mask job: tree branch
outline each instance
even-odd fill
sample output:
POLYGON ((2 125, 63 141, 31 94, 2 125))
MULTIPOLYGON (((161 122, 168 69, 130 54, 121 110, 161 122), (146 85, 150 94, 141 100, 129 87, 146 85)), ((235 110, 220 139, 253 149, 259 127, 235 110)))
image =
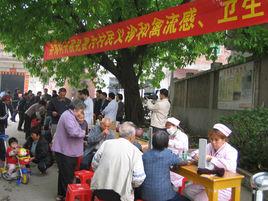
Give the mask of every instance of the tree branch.
POLYGON ((157 11, 161 10, 159 8, 159 5, 158 0, 155 0, 155 2, 157 10, 157 11))
POLYGON ((118 77, 118 73, 119 74, 117 69, 113 62, 107 55, 106 53, 101 53, 97 55, 100 55, 101 59, 99 63, 101 65, 107 70, 111 72, 111 73, 117 77, 118 77))
POLYGON ((52 16, 54 20, 59 20, 63 22, 63 23, 69 27, 71 27, 71 24, 66 21, 65 18, 64 18, 58 14, 56 15, 54 15, 52 16))
POLYGON ((134 0, 135 7, 137 11, 138 16, 142 16, 142 13, 138 6, 138 0, 134 0))
POLYGON ((180 4, 183 4, 191 2, 191 0, 182 0, 184 1, 180 4))
POLYGON ((143 67, 143 57, 142 55, 141 61, 139 65, 137 76, 138 78, 139 79, 142 73, 143 67))
POLYGON ((148 46, 149 45, 145 45, 141 46, 138 46, 133 53, 132 52, 131 58, 134 64, 137 60, 138 60, 141 55, 145 54, 146 50, 147 52, 148 46))
POLYGON ((148 49, 148 45, 144 45, 142 46, 138 46, 134 52, 132 56, 133 62, 134 63, 136 63, 139 59, 140 61, 139 66, 137 74, 136 74, 138 78, 141 76, 143 68, 143 59, 144 55, 148 49))

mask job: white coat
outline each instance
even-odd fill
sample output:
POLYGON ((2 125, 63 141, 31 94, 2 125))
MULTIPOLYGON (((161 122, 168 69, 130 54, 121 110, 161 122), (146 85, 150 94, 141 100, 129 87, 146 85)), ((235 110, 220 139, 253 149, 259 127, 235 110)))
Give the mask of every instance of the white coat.
MULTIPOLYGON (((237 150, 228 143, 223 144, 217 151, 214 150, 210 142, 207 146, 207 154, 212 156, 211 163, 216 166, 220 168, 223 168, 228 171, 236 173, 237 161, 238 154, 237 150)), ((208 201, 208 199, 204 186, 195 184, 190 184, 192 185, 187 186, 185 190, 184 191, 185 195, 190 198, 194 201, 208 201)), ((228 189, 220 190, 218 196, 218 201, 229 201, 231 198, 231 190, 229 187, 228 189)))
POLYGON ((88 96, 86 100, 84 100, 84 105, 85 103, 86 107, 84 111, 85 115, 85 120, 86 120, 88 124, 88 128, 91 129, 93 124, 93 112, 94 114, 93 107, 93 100, 89 97, 88 96))
POLYGON ((112 121, 116 121, 116 117, 118 108, 118 104, 115 99, 114 99, 109 102, 109 103, 102 112, 103 113, 105 118, 109 118, 112 121))
POLYGON ((167 98, 165 98, 161 100, 157 100, 155 104, 152 103, 151 100, 148 100, 147 105, 149 110, 152 111, 151 120, 151 125, 152 127, 161 128, 161 129, 165 128, 165 124, 167 120, 167 118, 170 108, 170 104, 167 98))
POLYGON ((188 136, 179 129, 175 132, 175 133, 169 136, 169 142, 168 147, 174 154, 178 154, 177 155, 182 153, 182 151, 184 151, 188 150, 188 136))
MULTIPOLYGON (((187 151, 188 149, 188 136, 179 129, 175 132, 175 133, 169 136, 169 142, 168 149, 170 149, 173 153, 177 155, 181 155, 183 151, 187 151)), ((177 188, 181 186, 182 186, 182 181, 184 177, 171 171, 170 174, 171 179, 171 183, 177 188)))

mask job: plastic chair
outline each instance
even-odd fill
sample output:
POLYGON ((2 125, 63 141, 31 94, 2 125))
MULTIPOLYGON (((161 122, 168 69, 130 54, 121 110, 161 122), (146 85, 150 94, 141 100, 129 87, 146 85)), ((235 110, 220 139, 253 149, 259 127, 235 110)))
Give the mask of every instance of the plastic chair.
POLYGON ((186 183, 188 180, 188 179, 184 177, 182 181, 182 186, 178 188, 178 193, 181 194, 182 194, 182 193, 185 188, 186 183))
POLYGON ((94 174, 94 172, 89 170, 78 170, 80 171, 75 171, 75 172, 74 174, 76 178, 79 179, 81 184, 86 184, 88 180, 91 180, 94 174))
POLYGON ((88 184, 68 184, 67 190, 66 197, 65 201, 76 201, 74 200, 79 199, 81 201, 86 201, 91 200, 92 194, 92 190, 91 192, 90 188, 88 184))

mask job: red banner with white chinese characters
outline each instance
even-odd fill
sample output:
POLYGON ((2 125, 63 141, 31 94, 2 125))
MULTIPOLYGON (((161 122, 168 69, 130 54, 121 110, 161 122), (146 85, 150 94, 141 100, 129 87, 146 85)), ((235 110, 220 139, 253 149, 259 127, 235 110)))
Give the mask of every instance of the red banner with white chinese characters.
POLYGON ((179 6, 170 8, 139 17, 127 20, 119 23, 106 26, 102 28, 72 36, 69 40, 62 42, 57 41, 46 43, 44 49, 44 60, 54 59, 69 56, 74 56, 90 54, 130 47, 137 46, 185 37, 232 29, 266 23, 268 22, 268 0, 198 0, 179 6))

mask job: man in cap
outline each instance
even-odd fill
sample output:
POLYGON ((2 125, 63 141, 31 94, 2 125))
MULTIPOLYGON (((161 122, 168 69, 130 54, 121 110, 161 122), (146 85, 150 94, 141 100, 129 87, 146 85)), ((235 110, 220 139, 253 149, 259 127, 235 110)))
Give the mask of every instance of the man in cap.
MULTIPOLYGON (((235 173, 237 165, 237 158, 238 154, 237 150, 228 143, 228 138, 232 131, 228 127, 220 123, 218 123, 213 126, 213 130, 209 131, 208 137, 210 142, 207 146, 207 155, 206 159, 214 166, 218 168, 222 168, 228 171, 235 173)), ((185 195, 194 201, 208 201, 208 197, 204 186, 196 184, 190 184, 185 190, 185 195)), ((231 199, 231 189, 225 189, 219 191, 218 197, 218 201, 225 201, 231 199)), ((198 154, 196 156, 195 158, 198 158, 198 154)))
POLYGON ((54 136, 58 122, 62 113, 69 109, 69 106, 71 102, 71 100, 65 97, 67 92, 65 88, 60 88, 59 91, 59 93, 57 97, 52 98, 50 102, 49 102, 47 114, 49 116, 51 116, 52 120, 51 132, 52 136, 54 136))

